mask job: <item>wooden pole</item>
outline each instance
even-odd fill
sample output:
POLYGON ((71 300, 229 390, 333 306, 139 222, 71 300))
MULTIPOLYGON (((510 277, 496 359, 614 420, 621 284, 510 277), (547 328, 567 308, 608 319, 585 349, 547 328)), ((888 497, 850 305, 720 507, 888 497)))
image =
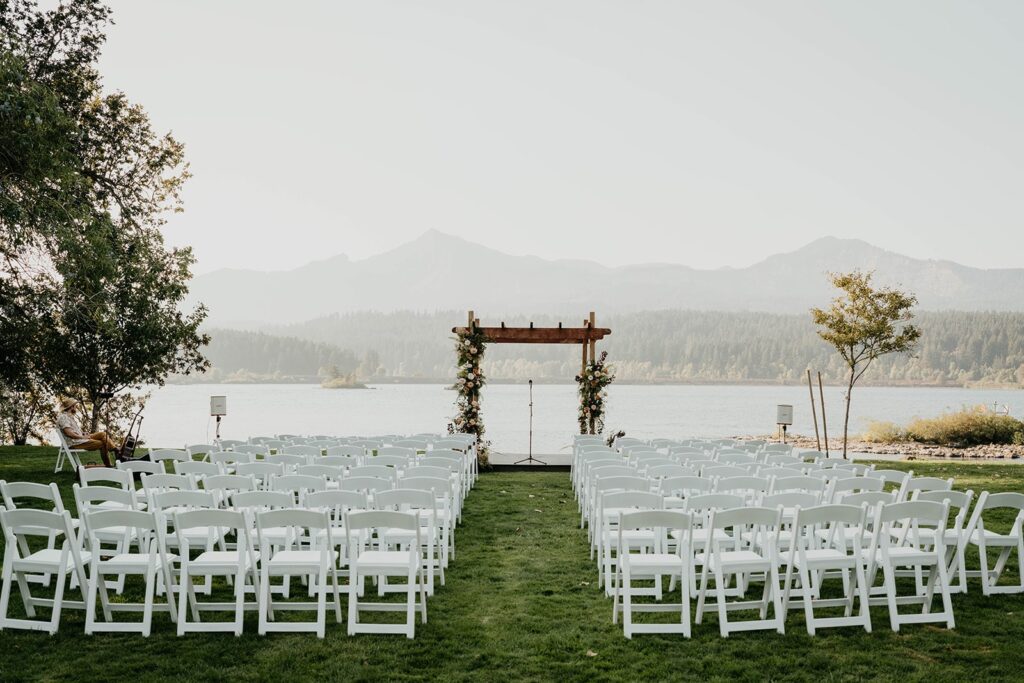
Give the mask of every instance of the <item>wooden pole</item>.
POLYGON ((827 428, 826 410, 823 391, 823 385, 820 370, 818 373, 819 392, 821 400, 822 424, 824 435, 825 449, 826 457, 829 457, 829 448, 827 428))
POLYGON ((813 392, 813 387, 812 383, 811 370, 807 368, 807 376, 809 392, 811 402, 812 414, 816 438, 816 447, 819 452, 821 449, 821 445, 819 433, 818 422, 816 412, 816 403, 813 392))
POLYGON ((467 327, 471 333, 473 329, 474 325, 474 311, 470 310, 468 312, 468 318, 467 327))
MULTIPOLYGON (((596 360, 596 339, 591 338, 589 345, 589 350, 590 360, 592 361, 596 360)), ((596 319, 595 312, 591 311, 589 315, 589 322, 588 326, 591 331, 596 327, 596 319)))

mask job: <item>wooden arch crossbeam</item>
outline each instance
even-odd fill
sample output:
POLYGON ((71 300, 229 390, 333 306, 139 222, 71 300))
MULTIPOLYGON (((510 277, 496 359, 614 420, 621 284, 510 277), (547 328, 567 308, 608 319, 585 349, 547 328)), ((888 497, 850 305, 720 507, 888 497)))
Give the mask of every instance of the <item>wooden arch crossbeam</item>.
POLYGON ((456 335, 468 333, 471 329, 480 332, 486 337, 489 343, 546 344, 580 344, 582 348, 582 367, 584 371, 588 362, 596 357, 596 342, 611 334, 611 328, 596 328, 595 313, 591 311, 588 319, 583 321, 583 327, 565 327, 560 324, 556 327, 536 327, 531 323, 529 327, 508 327, 503 323, 498 327, 481 327, 479 319, 474 317, 474 311, 468 311, 467 327, 456 327, 452 330, 456 335))

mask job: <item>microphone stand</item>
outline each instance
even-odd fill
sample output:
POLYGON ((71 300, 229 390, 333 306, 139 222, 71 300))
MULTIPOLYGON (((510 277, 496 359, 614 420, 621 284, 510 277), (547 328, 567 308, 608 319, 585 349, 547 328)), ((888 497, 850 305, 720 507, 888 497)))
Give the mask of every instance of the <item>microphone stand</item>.
POLYGON ((512 464, 517 465, 525 463, 530 464, 548 465, 546 463, 537 459, 532 456, 532 442, 533 406, 533 381, 531 378, 529 381, 529 444, 528 457, 512 464))

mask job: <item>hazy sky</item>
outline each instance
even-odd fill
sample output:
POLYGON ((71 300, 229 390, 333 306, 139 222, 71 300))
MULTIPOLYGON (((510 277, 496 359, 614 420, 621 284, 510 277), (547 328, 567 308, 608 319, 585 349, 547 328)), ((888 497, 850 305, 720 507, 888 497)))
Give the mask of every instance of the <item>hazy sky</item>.
POLYGON ((171 243, 195 245, 200 272, 222 267, 286 268, 342 252, 357 259, 388 250, 433 227, 512 253, 595 260, 612 265, 651 261, 677 262, 699 267, 742 266, 825 235, 858 237, 894 251, 988 267, 1024 267, 1024 3, 1018 0, 873 2, 493 1, 226 2, 173 0, 118 0, 101 67, 108 89, 121 89, 147 108, 155 124, 184 140, 194 176, 185 191, 186 211, 167 226, 171 243))

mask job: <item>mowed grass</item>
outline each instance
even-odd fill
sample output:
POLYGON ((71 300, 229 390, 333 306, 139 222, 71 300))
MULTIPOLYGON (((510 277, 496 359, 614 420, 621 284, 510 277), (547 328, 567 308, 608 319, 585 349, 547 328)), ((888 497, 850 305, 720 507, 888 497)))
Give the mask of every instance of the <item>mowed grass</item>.
MULTIPOLYGON (((457 553, 448 572, 447 583, 428 603, 429 622, 418 626, 415 641, 395 636, 349 636, 329 617, 326 640, 318 641, 313 634, 256 635, 256 615, 250 613, 241 639, 228 634, 193 634, 178 639, 167 614, 156 614, 151 638, 121 634, 83 635, 83 612, 66 610, 58 636, 12 630, 0 633, 0 680, 398 680, 607 680, 650 681, 673 680, 1024 680, 1020 646, 1024 639, 1024 596, 983 597, 975 580, 968 595, 954 596, 957 626, 952 632, 935 626, 905 626, 898 635, 889 630, 886 610, 873 607, 874 633, 852 628, 824 630, 814 637, 807 636, 801 611, 790 613, 785 636, 770 632, 737 634, 720 639, 715 614, 708 615, 689 641, 680 636, 646 635, 627 640, 611 621, 611 601, 600 591, 566 472, 485 473, 466 503, 464 521, 457 533, 457 553)), ((926 464, 917 462, 897 465, 923 474, 956 477, 958 488, 1024 491, 1024 469, 1013 465, 926 464)), ((9 480, 58 481, 68 506, 73 505, 70 473, 52 475, 53 449, 0 447, 0 477, 9 480)), ((12 597, 13 612, 22 612, 16 592, 12 597)), ((1016 558, 1010 570, 1016 580, 1016 558)))

